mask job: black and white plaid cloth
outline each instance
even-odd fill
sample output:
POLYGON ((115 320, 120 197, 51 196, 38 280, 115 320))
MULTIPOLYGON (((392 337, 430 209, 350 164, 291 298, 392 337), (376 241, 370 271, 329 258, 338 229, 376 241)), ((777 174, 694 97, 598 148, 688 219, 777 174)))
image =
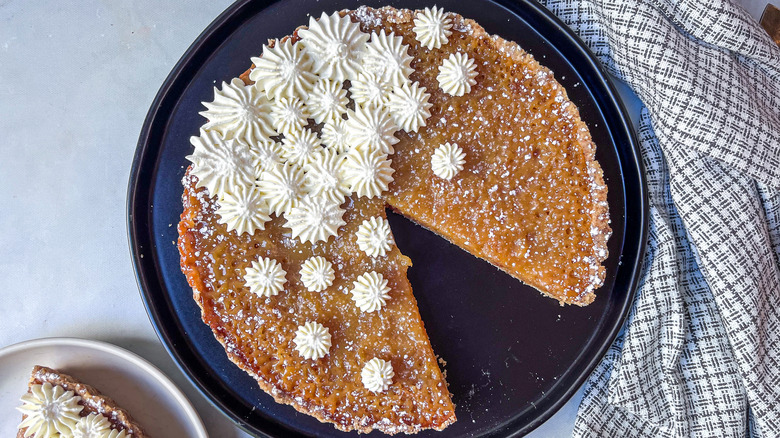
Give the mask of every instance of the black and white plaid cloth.
POLYGON ((649 182, 651 211, 650 238, 643 282, 625 329, 587 383, 573 434, 578 437, 780 437, 780 51, 758 24, 739 5, 723 0, 546 0, 545 5, 579 34, 610 72, 630 85, 644 103, 639 135, 649 182))

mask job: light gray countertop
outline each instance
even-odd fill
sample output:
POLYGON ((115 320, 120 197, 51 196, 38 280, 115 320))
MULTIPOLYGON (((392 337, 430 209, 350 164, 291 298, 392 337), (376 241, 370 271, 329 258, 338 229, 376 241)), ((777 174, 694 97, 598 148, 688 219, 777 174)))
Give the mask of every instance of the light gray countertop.
MULTIPOLYGON (((103 340, 127 348, 152 362, 174 380, 193 403, 213 437, 248 437, 214 407, 184 377, 163 348, 148 319, 136 285, 127 242, 125 199, 130 167, 143 120, 155 94, 172 67, 200 32, 232 2, 228 0, 155 1, 151 0, 87 0, 79 2, 55 2, 39 0, 0 0, 0 129, 2 133, 0 167, 0 305, 0 347, 39 337, 65 336, 103 340)), ((581 390, 557 414, 529 436, 536 438, 570 436, 581 390)), ((637 114, 639 102, 623 87, 632 116, 637 114)), ((744 1, 750 12, 758 16, 763 8, 758 2, 744 1)))

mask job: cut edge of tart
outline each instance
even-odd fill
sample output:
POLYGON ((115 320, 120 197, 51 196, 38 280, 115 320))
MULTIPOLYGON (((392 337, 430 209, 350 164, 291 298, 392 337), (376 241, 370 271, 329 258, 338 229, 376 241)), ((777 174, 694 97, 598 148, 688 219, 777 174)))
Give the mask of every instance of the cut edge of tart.
MULTIPOLYGON (((42 393, 47 399, 54 395, 59 402, 69 406, 71 411, 68 416, 77 421, 62 421, 56 425, 63 428, 65 423, 73 423, 75 427, 83 427, 78 421, 85 422, 91 419, 93 423, 102 425, 104 436, 111 438, 143 438, 148 437, 144 430, 133 418, 128 411, 118 406, 114 400, 103 394, 94 387, 84 383, 67 374, 52 368, 37 365, 33 368, 28 385, 28 391, 23 398, 24 405, 18 409, 24 414, 17 433, 17 438, 36 437, 36 433, 27 429, 37 426, 32 424, 25 427, 21 427, 29 417, 23 407, 27 406, 31 407, 41 402, 40 397, 42 393)), ((48 426, 58 430, 56 426, 48 426)), ((48 427, 43 425, 44 430, 48 427)))

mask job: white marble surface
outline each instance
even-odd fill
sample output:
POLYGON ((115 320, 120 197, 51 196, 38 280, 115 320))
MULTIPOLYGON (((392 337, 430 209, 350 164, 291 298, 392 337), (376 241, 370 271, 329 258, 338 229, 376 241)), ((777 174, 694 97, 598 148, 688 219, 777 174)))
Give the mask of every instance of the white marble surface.
MULTIPOLYGON (((204 27, 232 2, 225 0, 160 1, 152 0, 87 0, 76 2, 55 2, 40 0, 0 0, 0 179, 0 325, 0 347, 39 337, 65 336, 104 340, 132 350, 158 366, 182 388, 198 410, 212 437, 248 437, 206 401, 173 364, 154 333, 137 290, 128 249, 125 221, 125 199, 129 170, 141 125, 152 99, 171 68, 204 27)), ((530 435, 535 438, 569 436, 582 390, 560 412, 530 435)), ((763 8, 747 0, 749 10, 757 16, 763 8)), ((639 102, 629 97, 633 115, 639 102)))

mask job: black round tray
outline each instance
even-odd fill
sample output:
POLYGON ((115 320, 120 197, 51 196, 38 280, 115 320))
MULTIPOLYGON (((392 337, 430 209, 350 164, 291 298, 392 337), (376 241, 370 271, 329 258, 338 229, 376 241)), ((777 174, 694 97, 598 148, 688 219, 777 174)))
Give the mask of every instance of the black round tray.
MULTIPOLYGON (((446 372, 459 420, 442 433, 427 431, 418 436, 501 436, 526 434, 547 419, 571 397, 601 359, 622 325, 633 301, 647 234, 647 204, 644 174, 631 124, 606 73, 580 40, 554 16, 534 1, 484 0, 473 1, 437 0, 436 5, 476 20, 489 32, 517 42, 556 74, 590 128, 607 183, 613 234, 609 241, 606 281, 593 304, 584 308, 564 307, 398 215, 388 215, 398 246, 414 263, 408 274, 435 353, 447 361, 446 372)), ((200 318, 200 312, 180 268, 176 228, 182 209, 180 184, 191 148, 188 140, 203 122, 201 102, 213 99, 212 86, 244 72, 267 39, 287 35, 313 15, 361 5, 422 8, 434 2, 414 1, 289 0, 274 2, 243 0, 232 5, 200 35, 168 76, 152 104, 141 133, 131 172, 128 197, 128 231, 136 275, 149 316, 162 342, 182 370, 213 403, 246 430, 261 436, 352 436, 295 411, 292 407, 276 404, 252 379, 228 360, 223 349, 200 318)))

